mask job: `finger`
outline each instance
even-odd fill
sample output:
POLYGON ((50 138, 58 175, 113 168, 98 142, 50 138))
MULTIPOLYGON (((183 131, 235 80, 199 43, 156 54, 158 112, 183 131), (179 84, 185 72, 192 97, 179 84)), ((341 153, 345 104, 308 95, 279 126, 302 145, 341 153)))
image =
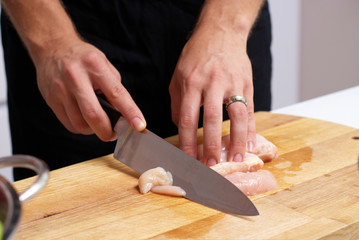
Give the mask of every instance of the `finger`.
POLYGON ((247 108, 245 104, 241 102, 235 102, 230 104, 227 109, 230 120, 230 146, 228 154, 228 160, 231 161, 239 162, 243 161, 243 157, 246 149, 247 141, 247 127, 248 117, 247 108))
POLYGON ((65 103, 64 106, 66 113, 71 123, 75 130, 74 133, 79 133, 87 135, 91 134, 95 133, 94 132, 90 127, 83 117, 82 113, 78 105, 76 100, 72 97, 69 97, 64 99, 65 103))
POLYGON ((89 135, 89 134, 93 134, 94 132, 83 118, 81 111, 78 106, 76 99, 73 97, 72 93, 67 91, 68 90, 63 87, 65 86, 59 86, 59 90, 58 91, 60 92, 59 96, 61 96, 62 104, 63 107, 66 113, 67 118, 70 122, 73 130, 71 131, 74 133, 79 133, 89 135))
POLYGON ((204 156, 203 160, 206 165, 211 166, 219 162, 220 158, 221 148, 222 122, 223 121, 222 117, 222 113, 223 95, 219 95, 216 90, 219 88, 215 88, 204 94, 204 105, 203 128, 203 148, 204 156))
MULTIPOLYGON (((100 105, 94 91, 92 83, 89 74, 89 70, 81 67, 79 71, 72 71, 71 75, 72 81, 69 82, 74 86, 70 89, 74 100, 66 104, 68 113, 73 115, 71 118, 72 120, 81 126, 85 127, 85 124, 82 123, 82 118, 86 123, 99 138, 104 141, 111 141, 116 139, 116 135, 113 131, 108 117, 100 105)), ((71 99, 70 97, 65 99, 71 99)))
MULTIPOLYGON (((139 131, 143 131, 146 127, 146 122, 144 117, 142 113, 133 100, 129 93, 121 83, 121 77, 119 72, 107 61, 107 70, 103 70, 105 67, 97 66, 101 70, 101 74, 92 77, 92 81, 95 81, 99 88, 104 94, 109 102, 120 112, 134 130, 139 131)), ((98 65, 103 64, 102 62, 98 65)))
POLYGON ((67 114, 63 105, 61 104, 49 104, 49 105, 55 114, 58 119, 63 125, 67 130, 73 133, 78 133, 78 132, 72 124, 67 114))
POLYGON ((65 127, 68 130, 73 133, 91 134, 93 132, 89 127, 85 120, 83 119, 80 111, 75 100, 71 97, 71 93, 68 92, 67 88, 63 85, 63 81, 54 81, 57 87, 57 94, 52 97, 54 98, 48 98, 47 102, 52 109, 59 120, 65 127))
POLYGON ((254 109, 253 98, 249 98, 248 105, 248 120, 247 139, 247 148, 248 152, 254 152, 254 151, 256 144, 256 130, 254 113, 254 109))
POLYGON ((194 92, 189 92, 184 95, 180 108, 180 112, 178 125, 179 141, 180 149, 195 158, 197 157, 197 134, 199 114, 200 105, 201 97, 200 93, 192 91, 194 92))
POLYGON ((173 123, 177 126, 179 125, 180 106, 181 102, 181 95, 180 86, 177 85, 175 79, 174 81, 175 76, 173 76, 171 80, 171 83, 169 87, 169 91, 171 99, 171 115, 173 123))
POLYGON ((81 114, 86 122, 89 126, 100 139, 104 141, 111 141, 116 139, 116 134, 113 132, 110 121, 107 115, 102 108, 99 102, 91 85, 87 84, 82 89, 82 90, 77 92, 76 98, 81 114))

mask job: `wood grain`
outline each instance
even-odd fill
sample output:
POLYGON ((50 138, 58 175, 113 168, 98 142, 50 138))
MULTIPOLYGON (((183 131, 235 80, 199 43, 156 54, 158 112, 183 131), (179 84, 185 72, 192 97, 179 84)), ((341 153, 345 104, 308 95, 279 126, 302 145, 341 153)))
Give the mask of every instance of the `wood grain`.
MULTIPOLYGON (((279 157, 271 163, 265 164, 264 168, 270 170, 275 176, 278 182, 278 188, 269 193, 251 197, 261 215, 253 217, 232 216, 203 206, 183 198, 167 197, 150 193, 144 195, 138 194, 137 183, 138 174, 109 156, 91 160, 51 172, 50 181, 41 193, 23 206, 23 216, 16 239, 359 239, 359 171, 358 166, 359 140, 354 138, 359 136, 359 130, 329 122, 264 112, 255 113, 257 130, 279 147, 279 157)), ((35 179, 31 178, 14 183, 19 192, 24 189, 35 179)), ((229 122, 223 122, 223 135, 229 134, 229 122)), ((166 139, 176 145, 178 141, 177 136, 166 139)), ((201 142, 202 131, 198 130, 198 141, 201 142)))

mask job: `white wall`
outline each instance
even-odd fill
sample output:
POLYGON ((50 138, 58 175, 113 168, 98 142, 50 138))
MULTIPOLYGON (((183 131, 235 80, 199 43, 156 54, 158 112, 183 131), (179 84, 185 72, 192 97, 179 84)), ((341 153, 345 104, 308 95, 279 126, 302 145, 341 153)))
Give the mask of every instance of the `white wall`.
POLYGON ((300 43, 300 28, 301 6, 299 0, 269 0, 269 4, 272 20, 272 56, 273 60, 272 85, 272 109, 275 109, 293 104, 297 102, 299 98, 298 85, 299 87, 299 73, 300 49, 299 51, 300 43))
POLYGON ((302 0, 301 48, 300 75, 301 82, 299 92, 301 101, 354 86, 359 85, 359 0, 302 0))
MULTIPOLYGON (((1 36, 0 39, 0 92, 0 157, 13 155, 11 153, 10 135, 8 117, 8 112, 6 104, 6 85, 4 68, 3 57, 3 51, 1 43, 1 36)), ((1 175, 5 176, 8 180, 13 180, 12 176, 11 171, 10 169, 1 169, 0 172, 1 175)), ((1 7, 0 10, 1 12, 1 7)))
MULTIPOLYGON (((13 154, 11 154, 10 133, 9 129, 8 116, 7 107, 3 104, 1 104, 0 107, 0 158, 5 156, 9 156, 13 154)), ((7 178, 8 180, 12 181, 12 174, 10 169, 8 168, 4 168, 6 169, 0 169, 0 174, 7 178)))
POLYGON ((273 35, 272 53, 273 57, 273 82, 272 86, 273 100, 273 110, 282 107, 301 101, 313 98, 347 88, 359 85, 359 0, 353 0, 284 0, 269 0, 272 19, 273 35))

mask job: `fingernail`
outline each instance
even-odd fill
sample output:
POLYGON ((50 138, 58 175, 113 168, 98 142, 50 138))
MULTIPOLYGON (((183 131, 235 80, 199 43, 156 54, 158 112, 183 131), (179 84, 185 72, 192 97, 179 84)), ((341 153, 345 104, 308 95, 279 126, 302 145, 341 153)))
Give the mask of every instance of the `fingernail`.
POLYGON ((242 158, 241 154, 236 154, 233 159, 234 162, 242 162, 242 158))
POLYGON ((132 121, 132 127, 137 131, 141 131, 145 129, 146 127, 146 126, 145 122, 140 119, 139 117, 135 117, 132 121))
POLYGON ((252 141, 248 141, 247 144, 247 148, 248 152, 253 152, 254 150, 254 143, 252 141))
POLYGON ((114 134, 110 141, 114 141, 117 140, 118 136, 115 132, 114 134))
POLYGON ((208 166, 212 166, 217 164, 216 160, 212 158, 208 160, 207 163, 208 166))

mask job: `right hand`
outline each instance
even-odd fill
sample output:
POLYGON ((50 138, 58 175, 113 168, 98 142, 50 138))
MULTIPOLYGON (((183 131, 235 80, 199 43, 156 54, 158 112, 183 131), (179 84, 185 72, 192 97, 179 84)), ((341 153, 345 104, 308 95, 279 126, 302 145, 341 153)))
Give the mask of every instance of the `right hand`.
POLYGON ((146 123, 143 115, 128 92, 121 83, 121 78, 120 74, 108 60, 102 52, 92 45, 85 42, 80 39, 66 41, 53 47, 49 50, 44 52, 38 52, 37 56, 34 60, 37 72, 37 82, 40 91, 45 100, 57 117, 68 130, 74 133, 89 134, 95 133, 102 141, 111 141, 116 139, 116 135, 113 131, 111 127, 110 121, 100 105, 94 91, 99 91, 103 93, 107 99, 123 116, 135 131, 143 131, 146 127, 146 123))
POLYGON ((247 38, 247 31, 240 32, 233 30, 231 25, 228 29, 221 25, 221 22, 211 24, 205 22, 199 23, 183 49, 174 72, 169 89, 171 98, 172 118, 178 127, 180 148, 188 154, 198 158, 197 147, 197 130, 199 118, 200 107, 203 106, 203 154, 202 163, 211 166, 220 162, 221 154, 221 147, 223 102, 231 96, 238 95, 243 96, 247 99, 248 107, 242 103, 232 104, 227 110, 230 120, 230 147, 228 151, 228 161, 234 161, 239 162, 243 160, 247 144, 250 152, 255 144, 255 128, 252 75, 252 66, 246 50, 247 38))

